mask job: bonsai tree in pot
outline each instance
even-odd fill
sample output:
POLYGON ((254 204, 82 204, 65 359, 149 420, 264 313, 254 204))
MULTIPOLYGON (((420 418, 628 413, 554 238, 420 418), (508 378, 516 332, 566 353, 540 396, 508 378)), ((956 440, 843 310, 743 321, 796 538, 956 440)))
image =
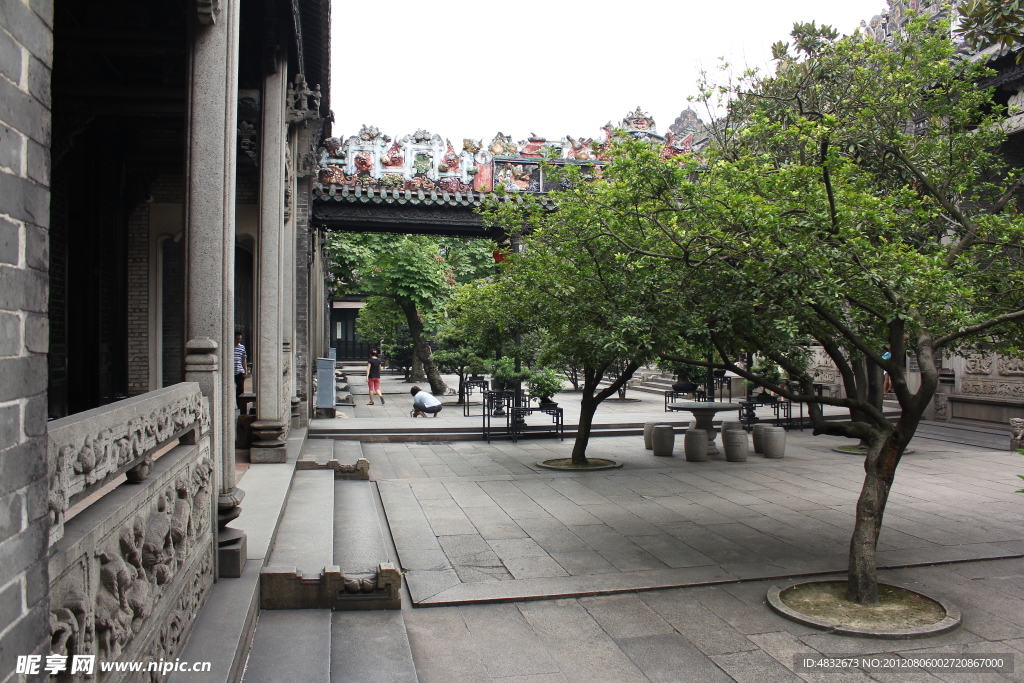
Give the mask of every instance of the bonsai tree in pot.
POLYGON ((468 365, 471 380, 481 380, 487 369, 485 361, 478 356, 474 355, 469 358, 468 365))
MULTIPOLYGON (((777 365, 773 363, 763 363, 751 368, 750 372, 773 386, 779 386, 782 381, 782 375, 781 371, 777 365)), ((761 402, 773 402, 778 400, 778 397, 770 394, 763 388, 761 392, 753 397, 753 400, 761 402)), ((751 389, 757 386, 763 386, 749 380, 745 380, 744 385, 751 389)))
POLYGON ((528 369, 516 370, 514 359, 504 356, 491 364, 491 374, 494 380, 496 389, 508 391, 515 389, 516 385, 520 382, 528 380, 531 374, 528 369))
POLYGON ((541 406, 557 406, 557 404, 551 400, 552 396, 564 389, 564 381, 555 370, 548 368, 541 368, 531 373, 526 380, 529 391, 531 397, 539 399, 541 406))
POLYGON ((686 363, 675 363, 667 361, 663 361, 658 364, 659 369, 676 375, 677 380, 672 386, 673 391, 680 393, 690 393, 695 391, 699 386, 705 382, 707 374, 707 369, 703 367, 686 363))

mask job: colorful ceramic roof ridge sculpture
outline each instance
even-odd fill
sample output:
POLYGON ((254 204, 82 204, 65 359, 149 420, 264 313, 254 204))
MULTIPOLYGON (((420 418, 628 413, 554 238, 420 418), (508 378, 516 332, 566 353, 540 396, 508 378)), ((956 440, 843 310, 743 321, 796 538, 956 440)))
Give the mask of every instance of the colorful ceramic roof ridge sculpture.
POLYGON ((482 140, 464 139, 461 150, 457 151, 451 142, 422 129, 398 139, 393 139, 375 127, 363 125, 357 134, 344 139, 329 138, 318 151, 318 181, 322 191, 356 185, 390 191, 403 191, 467 195, 491 192, 498 183, 511 192, 544 192, 554 188, 545 185, 540 160, 545 157, 557 164, 595 165, 607 161, 606 151, 609 141, 616 130, 662 147, 665 158, 699 151, 707 138, 704 125, 693 110, 686 109, 671 127, 667 136, 658 134, 654 120, 638 106, 616 126, 610 122, 602 127, 603 139, 567 136, 554 141, 532 133, 527 140, 518 142, 500 132, 486 146, 482 140))

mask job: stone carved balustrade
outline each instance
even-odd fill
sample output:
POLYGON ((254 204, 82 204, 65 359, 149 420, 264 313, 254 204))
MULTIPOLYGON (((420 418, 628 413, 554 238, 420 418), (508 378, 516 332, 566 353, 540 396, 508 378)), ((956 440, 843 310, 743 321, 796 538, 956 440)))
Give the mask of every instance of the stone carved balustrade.
POLYGON ((152 453, 173 440, 193 431, 202 436, 209 431, 209 408, 196 383, 182 383, 51 422, 48 429, 48 448, 50 545, 63 538, 65 514, 70 506, 97 491, 123 473, 134 483, 143 481, 150 470, 152 453))
MULTIPOLYGON (((168 661, 179 655, 197 614, 207 598, 214 578, 216 472, 211 450, 208 404, 195 383, 183 383, 50 423, 51 482, 56 471, 64 482, 51 490, 51 514, 55 516, 49 565, 51 653, 72 659, 75 655, 95 655, 99 661, 168 661), (65 523, 63 513, 68 503, 91 493, 122 471, 136 470, 135 483, 117 486, 65 523), (177 438, 180 442, 155 461, 149 460, 153 451, 177 438)), ((127 672, 99 672, 87 678, 105 683, 151 679, 152 675, 127 672)), ((85 681, 86 676, 64 672, 59 681, 85 681)))

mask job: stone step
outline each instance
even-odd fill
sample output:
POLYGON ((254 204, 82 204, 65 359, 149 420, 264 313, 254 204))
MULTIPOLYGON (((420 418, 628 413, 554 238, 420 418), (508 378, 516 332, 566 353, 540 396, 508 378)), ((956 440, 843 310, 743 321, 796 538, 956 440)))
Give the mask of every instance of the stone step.
POLYGON ((340 391, 336 393, 336 405, 355 405, 355 401, 354 397, 350 392, 344 391, 340 391))
MULTIPOLYGON (((365 683, 369 681, 386 681, 390 683, 419 683, 413 660, 404 618, 401 610, 335 611, 331 616, 331 630, 330 677, 331 683, 365 683)), ((298 676, 279 680, 308 680, 298 676)))
POLYGON ((381 563, 389 562, 388 553, 376 500, 375 481, 335 480, 333 564, 339 567, 344 576, 373 575, 381 563))
MULTIPOLYGON (((333 470, 300 470, 294 473, 292 484, 275 543, 266 567, 296 568, 306 577, 319 576, 324 568, 333 564, 333 518, 328 512, 334 508, 335 480, 333 470)), ((309 452, 311 441, 307 441, 305 452, 309 452)))
POLYGON ((331 611, 326 609, 297 609, 293 610, 264 610, 260 613, 242 683, 279 683, 283 681, 301 681, 305 683, 331 683, 331 678, 333 640, 331 611))
POLYGON ((315 439, 307 440, 301 455, 301 460, 311 460, 315 461, 319 464, 324 465, 334 457, 334 445, 330 440, 315 439))

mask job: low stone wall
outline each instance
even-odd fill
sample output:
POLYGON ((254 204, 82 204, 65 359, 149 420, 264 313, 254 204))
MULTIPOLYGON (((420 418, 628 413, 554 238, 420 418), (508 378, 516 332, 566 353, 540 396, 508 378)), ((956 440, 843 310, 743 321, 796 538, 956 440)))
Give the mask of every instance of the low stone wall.
POLYGON ((209 409, 196 383, 186 382, 49 422, 47 451, 49 487, 50 545, 63 537, 65 513, 68 507, 98 490, 123 473, 129 472, 129 480, 142 481, 148 470, 152 453, 170 441, 194 430, 203 436, 209 432, 209 409))
MULTIPOLYGON (((74 656, 93 655, 97 662, 90 680, 105 682, 160 680, 159 673, 101 672, 98 662, 147 662, 171 659, 178 655, 214 581, 215 523, 213 501, 216 495, 206 404, 195 383, 184 383, 63 420, 51 433, 52 445, 76 454, 89 447, 108 473, 145 463, 132 482, 121 484, 68 521, 60 517, 60 538, 52 544, 49 564, 51 641, 53 654, 67 657, 67 670, 56 677, 59 681, 85 681, 84 673, 70 673, 74 656), (177 437, 180 442, 152 464, 148 459, 152 451, 177 437), (124 458, 125 440, 135 457, 124 458), (139 441, 140 457, 130 445, 139 441), (91 435, 91 446, 85 446, 84 435, 91 435), (97 429, 108 434, 97 440, 97 429)), ((87 473, 72 465, 63 475, 81 477, 87 473)), ((94 490, 95 481, 76 489, 63 488, 63 492, 94 490)), ((67 467, 68 458, 61 457, 50 461, 67 467)), ((82 464, 81 456, 69 461, 82 464)))

